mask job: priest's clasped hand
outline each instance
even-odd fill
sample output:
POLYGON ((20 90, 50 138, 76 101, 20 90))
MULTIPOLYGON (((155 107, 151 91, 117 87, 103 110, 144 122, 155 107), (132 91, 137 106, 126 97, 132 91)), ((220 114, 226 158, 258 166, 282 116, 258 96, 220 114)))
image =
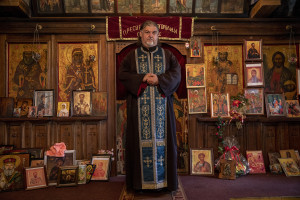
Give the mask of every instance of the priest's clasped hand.
POLYGON ((152 86, 154 86, 158 85, 158 79, 157 75, 152 73, 149 73, 145 75, 143 79, 143 82, 148 82, 146 83, 152 86))

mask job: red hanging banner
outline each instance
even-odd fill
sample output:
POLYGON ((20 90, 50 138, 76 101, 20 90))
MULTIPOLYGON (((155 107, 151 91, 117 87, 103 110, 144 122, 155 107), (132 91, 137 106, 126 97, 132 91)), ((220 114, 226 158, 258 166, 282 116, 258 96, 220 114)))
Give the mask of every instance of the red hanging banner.
POLYGON ((108 41, 117 40, 137 40, 137 34, 139 31, 142 23, 147 20, 151 20, 157 23, 159 27, 160 31, 159 39, 167 40, 183 40, 185 41, 190 39, 193 35, 194 19, 190 17, 179 17, 175 16, 171 17, 152 17, 146 16, 128 17, 124 17, 118 16, 120 17, 106 17, 106 36, 108 41))

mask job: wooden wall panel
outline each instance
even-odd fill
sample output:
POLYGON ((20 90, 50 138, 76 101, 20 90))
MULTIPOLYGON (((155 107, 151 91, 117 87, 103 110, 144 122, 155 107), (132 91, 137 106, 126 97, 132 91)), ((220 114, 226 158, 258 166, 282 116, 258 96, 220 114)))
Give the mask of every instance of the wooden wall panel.
POLYGON ((6 135, 7 137, 6 130, 6 123, 4 123, 0 122, 0 145, 4 145, 7 144, 6 135))
POLYGON ((82 138, 82 126, 80 122, 77 122, 73 124, 73 127, 72 132, 74 133, 75 141, 75 148, 74 148, 76 151, 76 156, 77 158, 75 159, 82 159, 87 157, 84 157, 83 147, 85 143, 86 145, 86 140, 83 136, 82 138))
POLYGON ((96 154, 98 150, 98 136, 97 125, 95 124, 86 124, 86 144, 87 158, 91 158, 93 154, 96 154))
POLYGON ((22 148, 22 129, 21 125, 10 125, 9 127, 8 136, 8 140, 9 140, 8 144, 10 145, 14 145, 16 149, 17 148, 22 148))
POLYGON ((39 125, 35 125, 34 128, 34 132, 35 130, 34 134, 35 142, 34 147, 45 147, 47 151, 48 149, 47 141, 48 137, 47 128, 47 124, 43 124, 39 125))
POLYGON ((299 124, 292 123, 291 122, 288 126, 289 143, 289 148, 292 149, 300 149, 300 128, 299 124))
POLYGON ((24 139, 25 141, 23 143, 23 147, 25 148, 29 148, 34 147, 32 139, 32 124, 28 122, 24 122, 23 124, 22 122, 22 131, 24 135, 24 139))
POLYGON ((72 129, 72 125, 70 124, 62 124, 60 125, 59 126, 59 132, 60 140, 58 141, 63 142, 64 142, 66 146, 67 150, 73 150, 74 148, 74 138, 72 129))

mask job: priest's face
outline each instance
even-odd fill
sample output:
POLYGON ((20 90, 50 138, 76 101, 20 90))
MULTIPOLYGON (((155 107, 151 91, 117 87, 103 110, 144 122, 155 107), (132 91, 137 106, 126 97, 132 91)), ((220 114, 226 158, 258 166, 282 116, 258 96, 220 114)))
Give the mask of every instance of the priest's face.
POLYGON ((157 45, 158 39, 158 35, 159 33, 157 28, 153 25, 148 25, 150 26, 146 26, 143 30, 140 31, 140 35, 143 46, 147 48, 153 47, 157 45))

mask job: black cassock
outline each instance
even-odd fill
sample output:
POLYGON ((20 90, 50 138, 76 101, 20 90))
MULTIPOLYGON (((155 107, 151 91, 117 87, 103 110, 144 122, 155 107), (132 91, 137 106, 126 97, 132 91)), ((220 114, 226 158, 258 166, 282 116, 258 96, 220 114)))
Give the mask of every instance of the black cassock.
MULTIPOLYGON (((138 95, 140 96, 144 92, 143 83, 143 78, 146 74, 137 74, 137 63, 135 57, 135 50, 132 50, 123 60, 118 74, 120 80, 127 90, 127 129, 125 139, 125 151, 126 173, 126 183, 128 189, 159 189, 157 188, 142 188, 142 174, 140 154, 140 146, 138 124, 139 121, 138 116, 138 95)), ((167 180, 166 178, 167 185, 165 185, 167 189, 172 191, 176 190, 178 186, 177 173, 177 149, 176 132, 175 117, 173 107, 173 94, 179 86, 181 79, 181 68, 175 56, 168 50, 164 50, 165 60, 165 73, 158 75, 159 85, 158 90, 167 100, 166 106, 167 120, 167 139, 166 143, 167 157, 166 166, 167 180)), ((152 52, 158 47, 153 47, 149 49, 143 48, 143 51, 152 52)))

